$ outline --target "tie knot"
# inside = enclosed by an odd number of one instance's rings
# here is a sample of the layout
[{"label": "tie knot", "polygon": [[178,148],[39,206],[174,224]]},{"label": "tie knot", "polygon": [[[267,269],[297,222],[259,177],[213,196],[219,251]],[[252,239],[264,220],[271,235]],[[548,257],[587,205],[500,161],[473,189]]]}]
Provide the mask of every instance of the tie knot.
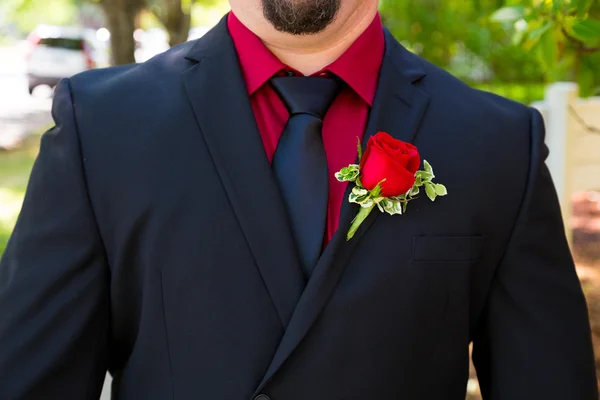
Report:
[{"label": "tie knot", "polygon": [[323,120],[327,111],[341,89],[341,82],[338,78],[315,77],[305,77],[290,76],[286,77],[275,77],[270,80],[271,85],[280,97],[286,106],[290,114],[310,114],[322,120]]}]

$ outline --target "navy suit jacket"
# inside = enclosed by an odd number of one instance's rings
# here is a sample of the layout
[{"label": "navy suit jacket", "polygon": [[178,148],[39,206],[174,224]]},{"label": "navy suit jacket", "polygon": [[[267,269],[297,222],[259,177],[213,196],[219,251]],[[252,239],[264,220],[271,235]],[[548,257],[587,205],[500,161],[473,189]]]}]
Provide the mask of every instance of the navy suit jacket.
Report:
[{"label": "navy suit jacket", "polygon": [[64,81],[56,89],[53,110],[56,126],[44,135],[21,214],[0,266],[0,396],[3,400],[98,399],[107,369],[114,376],[113,393],[120,400],[259,399],[285,400],[418,399],[464,400],[471,341],[484,397],[488,400],[598,400],[586,305],[566,241],[556,195],[546,166],[543,123],[538,111],[471,88],[404,49],[388,32],[378,91],[364,140],[379,130],[416,144],[450,194],[433,202],[423,198],[411,203],[405,216],[392,216],[374,211],[349,243],[344,236],[357,210],[350,202],[343,206],[339,230],[327,246],[309,282],[304,280],[278,189],[264,151],[227,27],[224,21],[203,38],[177,47],[143,64],[87,72]]}]

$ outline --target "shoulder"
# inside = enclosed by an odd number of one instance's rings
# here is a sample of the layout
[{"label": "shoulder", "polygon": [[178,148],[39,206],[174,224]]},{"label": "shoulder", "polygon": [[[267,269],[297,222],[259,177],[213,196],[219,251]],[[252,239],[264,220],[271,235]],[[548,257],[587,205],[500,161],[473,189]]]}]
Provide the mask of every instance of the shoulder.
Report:
[{"label": "shoulder", "polygon": [[69,119],[74,122],[73,127],[77,132],[82,152],[92,166],[94,160],[104,164],[105,154],[113,154],[113,160],[142,151],[141,144],[163,141],[174,134],[175,121],[182,121],[181,115],[189,108],[189,101],[182,87],[182,74],[196,63],[186,60],[186,55],[194,42],[190,42],[173,48],[144,63],[88,71],[64,80],[56,89],[53,104],[53,116],[56,123]]},{"label": "shoulder", "polygon": [[534,112],[532,108],[524,104],[487,92],[475,89],[438,67],[422,59],[423,65],[427,74],[422,83],[422,87],[430,96],[429,110],[446,119],[448,123],[470,128],[474,133],[492,135],[496,134],[509,135],[513,134],[522,135],[528,134],[532,116]]},{"label": "shoulder", "polygon": [[140,126],[140,121],[146,121],[151,125],[156,121],[167,119],[181,107],[182,101],[187,101],[181,88],[181,74],[194,64],[184,57],[194,43],[190,42],[173,48],[143,63],[88,71],[74,76],[61,86],[69,86],[73,110],[79,133],[83,140],[89,139],[95,141],[112,140],[113,136],[126,134],[130,136],[138,135],[140,130],[132,128]]},{"label": "shoulder", "polygon": [[414,83],[429,99],[422,128],[435,137],[443,136],[448,139],[469,146],[470,150],[489,154],[499,150],[505,150],[514,157],[528,159],[533,146],[540,147],[543,143],[545,134],[543,121],[538,111],[530,106],[487,92],[473,88],[444,70],[417,56],[410,54],[420,65],[424,73],[423,78]]},{"label": "shoulder", "polygon": [[500,140],[505,141],[509,138],[517,140],[528,141],[533,119],[538,118],[538,113],[529,106],[510,100],[494,94],[475,89],[463,82],[446,71],[407,50],[386,31],[386,57],[398,75],[404,75],[400,79],[409,81],[428,99],[423,128],[431,128],[461,138],[468,139],[485,137],[490,141]]},{"label": "shoulder", "polygon": [[[420,69],[419,80],[414,80],[413,84],[427,100],[427,105],[416,136],[417,144],[440,171],[440,175],[449,181],[455,179],[455,187],[461,187],[465,193],[473,193],[472,197],[494,201],[505,193],[525,188],[531,166],[541,164],[547,155],[544,144],[544,126],[539,112],[528,106],[494,94],[474,89],[442,69],[405,50],[404,57],[411,57],[406,63],[413,63],[415,69]],[[462,176],[471,176],[470,182],[490,182],[485,185],[471,185],[466,181],[460,184]],[[397,67],[398,73],[402,73],[402,67]]]},{"label": "shoulder", "polygon": [[180,73],[190,66],[190,62],[185,57],[189,49],[193,46],[193,42],[188,42],[173,48],[143,63],[92,70],[78,74],[70,78],[70,85],[74,97],[92,97],[98,99],[114,96],[135,96],[142,98],[147,90],[161,90],[179,78]]}]

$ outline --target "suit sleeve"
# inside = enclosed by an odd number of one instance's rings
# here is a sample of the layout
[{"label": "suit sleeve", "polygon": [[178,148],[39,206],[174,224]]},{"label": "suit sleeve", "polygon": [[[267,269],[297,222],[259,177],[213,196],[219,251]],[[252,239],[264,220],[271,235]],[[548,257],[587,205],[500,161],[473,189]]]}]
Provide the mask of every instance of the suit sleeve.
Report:
[{"label": "suit sleeve", "polygon": [[39,156],[34,165],[21,213],[0,264],[0,398],[7,400],[70,399],[99,399],[107,367],[109,318],[108,271],[103,249],[88,196],[69,82],[65,80],[56,89],[52,113],[56,126],[43,135]]},{"label": "suit sleeve", "polygon": [[474,360],[484,400],[506,400],[533,399],[556,400],[598,400],[594,361],[587,307],[566,239],[558,199],[545,160],[548,154],[544,141],[544,129],[541,117],[537,111],[532,111],[531,134],[531,157],[528,185],[512,235],[491,287],[486,308],[482,316],[481,324],[474,338]]}]

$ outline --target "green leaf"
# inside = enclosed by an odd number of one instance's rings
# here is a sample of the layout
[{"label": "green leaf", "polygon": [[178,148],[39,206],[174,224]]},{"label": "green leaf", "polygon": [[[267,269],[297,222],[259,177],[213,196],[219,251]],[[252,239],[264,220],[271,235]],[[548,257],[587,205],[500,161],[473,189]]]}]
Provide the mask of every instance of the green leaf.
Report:
[{"label": "green leaf", "polygon": [[380,211],[388,213],[389,215],[393,215],[402,214],[402,205],[400,201],[392,199],[393,198],[386,198],[384,199],[383,199],[378,203],[377,204]]},{"label": "green leaf", "polygon": [[532,47],[536,44],[538,43],[541,38],[548,30],[554,26],[554,21],[550,21],[548,22],[542,26],[532,30],[527,36],[527,40]]},{"label": "green leaf", "polygon": [[365,204],[370,204],[372,203],[372,199],[368,190],[364,188],[356,186],[352,190],[349,196],[349,202],[359,204],[362,206]]},{"label": "green leaf", "polygon": [[403,213],[406,213],[408,202],[404,202],[403,204],[402,202]]},{"label": "green leaf", "polygon": [[557,12],[559,11],[564,4],[564,1],[566,0],[552,0],[553,8],[554,11]]},{"label": "green leaf", "polygon": [[351,193],[359,197],[368,195],[369,193],[370,192],[366,189],[361,187],[354,187]]},{"label": "green leaf", "polygon": [[490,18],[493,22],[504,23],[513,23],[520,19],[525,18],[526,10],[524,6],[507,6],[509,7],[504,7],[497,10],[492,14]]},{"label": "green leaf", "polygon": [[539,4],[531,9],[527,10],[524,20],[527,22],[530,22],[538,20],[542,14],[548,14],[548,10],[547,9],[546,4],[544,1],[540,1]]},{"label": "green leaf", "polygon": [[434,175],[432,166],[430,164],[427,160],[424,160],[424,165],[425,171],[433,175]]},{"label": "green leaf", "polygon": [[363,208],[369,208],[373,207],[375,203],[374,203],[373,199],[369,197],[365,200],[359,203],[359,205]]},{"label": "green leaf", "polygon": [[410,190],[409,195],[413,197],[418,195],[420,193],[420,189],[419,186],[416,185]]},{"label": "green leaf", "polygon": [[425,185],[426,193],[429,198],[431,201],[435,201],[435,200],[437,196],[435,188],[435,185],[429,182],[426,182]]},{"label": "green leaf", "polygon": [[359,137],[357,137],[358,144],[357,147],[358,153],[358,157],[359,165],[362,158],[362,146],[361,141]]},{"label": "green leaf", "polygon": [[438,197],[439,196],[444,196],[448,194],[447,190],[445,186],[441,184],[436,184],[435,187],[435,191]]},{"label": "green leaf", "polygon": [[336,179],[341,182],[351,181],[355,181],[358,177],[360,173],[359,166],[355,164],[352,164],[347,167],[343,168],[338,172],[335,175]]},{"label": "green leaf", "polygon": [[555,39],[554,30],[547,30],[541,37],[537,48],[538,50],[538,55],[547,72],[548,71],[552,71],[556,66],[558,58],[558,44]]},{"label": "green leaf", "polygon": [[435,176],[431,173],[426,171],[418,171],[416,174],[417,181],[419,179],[421,179],[422,183],[430,182],[434,177]]},{"label": "green leaf", "polygon": [[574,11],[579,18],[580,18],[584,17],[594,0],[571,0],[568,9],[570,11]]},{"label": "green leaf", "polygon": [[587,97],[597,95],[594,92],[594,84],[596,76],[596,67],[590,62],[585,62],[582,60],[577,76],[577,82],[579,86],[580,90],[580,97]]},{"label": "green leaf", "polygon": [[385,182],[385,179],[381,180],[374,189],[370,191],[371,196],[374,198],[380,197],[382,189],[382,183]]},{"label": "green leaf", "polygon": [[587,20],[577,21],[571,26],[571,30],[576,38],[586,42],[595,40],[600,39],[600,20],[590,19],[585,19]]}]

